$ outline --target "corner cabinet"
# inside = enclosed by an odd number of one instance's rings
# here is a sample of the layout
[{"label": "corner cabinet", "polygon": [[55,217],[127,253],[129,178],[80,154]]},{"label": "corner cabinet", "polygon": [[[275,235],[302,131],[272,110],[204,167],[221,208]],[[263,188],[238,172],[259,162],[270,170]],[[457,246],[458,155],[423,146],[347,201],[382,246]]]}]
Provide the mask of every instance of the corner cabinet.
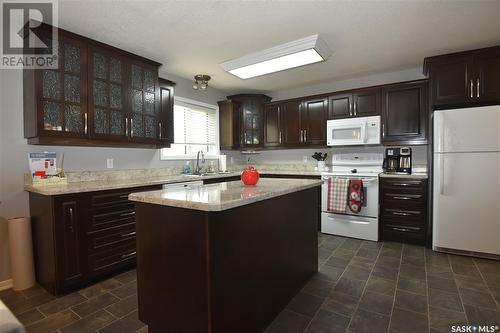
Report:
[{"label": "corner cabinet", "polygon": [[259,94],[239,94],[237,95],[227,96],[228,100],[219,102],[220,138],[220,143],[221,149],[251,149],[264,147],[264,104],[270,102],[271,98],[265,95]]},{"label": "corner cabinet", "polygon": [[424,74],[429,77],[430,85],[430,93],[431,105],[436,109],[487,105],[500,103],[500,46],[493,47],[425,58],[424,63]]},{"label": "corner cabinet", "polygon": [[[143,147],[154,148],[167,145],[165,137],[170,124],[165,123],[169,117],[162,112],[167,112],[161,100],[158,73],[161,64],[96,41],[59,29],[58,34],[59,38],[58,43],[59,53],[57,69],[24,70],[23,78],[24,98],[24,132],[29,144],[111,146],[126,147]],[[49,27],[42,24],[40,34],[47,34]],[[167,110],[171,113],[171,105]],[[169,95],[170,101],[174,95]]]},{"label": "corner cabinet", "polygon": [[382,90],[382,143],[391,145],[398,144],[427,144],[428,113],[429,107],[427,93],[428,84],[427,80],[422,80],[385,86]]}]

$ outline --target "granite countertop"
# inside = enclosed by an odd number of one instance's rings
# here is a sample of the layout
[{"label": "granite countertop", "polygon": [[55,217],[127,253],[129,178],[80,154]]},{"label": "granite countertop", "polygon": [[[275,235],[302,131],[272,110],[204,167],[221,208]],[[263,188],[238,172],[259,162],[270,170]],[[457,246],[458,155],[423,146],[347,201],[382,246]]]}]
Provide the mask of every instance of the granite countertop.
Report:
[{"label": "granite countertop", "polygon": [[[75,193],[89,192],[128,188],[152,185],[158,185],[194,181],[210,179],[220,179],[232,177],[240,175],[241,171],[218,174],[207,174],[203,176],[167,175],[156,177],[136,177],[128,179],[121,179],[71,182],[67,184],[43,186],[36,186],[29,184],[24,184],[24,190],[44,195],[59,195]],[[263,170],[259,172],[263,175],[269,175],[320,176],[320,172],[313,171],[291,170]]]},{"label": "granite countertop", "polygon": [[261,179],[256,186],[246,186],[240,181],[236,181],[196,186],[184,188],[176,188],[154,191],[133,193],[129,195],[129,200],[140,202],[205,211],[221,211],[237,207],[299,191],[320,186],[323,182],[319,180],[286,179]]},{"label": "granite countertop", "polygon": [[229,172],[231,173],[217,174],[209,174],[202,176],[196,176],[176,175],[157,177],[138,178],[114,180],[102,181],[86,181],[70,183],[62,185],[36,186],[25,184],[24,188],[26,191],[45,195],[58,195],[76,193],[128,188],[152,185],[158,185],[194,181],[218,178],[225,178],[237,176],[240,174],[235,172]]}]

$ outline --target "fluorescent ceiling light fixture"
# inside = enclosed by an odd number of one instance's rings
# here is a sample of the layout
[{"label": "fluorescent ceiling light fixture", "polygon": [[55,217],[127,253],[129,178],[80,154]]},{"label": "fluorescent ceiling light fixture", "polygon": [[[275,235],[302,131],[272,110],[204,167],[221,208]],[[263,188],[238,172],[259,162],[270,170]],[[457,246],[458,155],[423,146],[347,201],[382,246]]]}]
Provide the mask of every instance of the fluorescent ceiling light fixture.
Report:
[{"label": "fluorescent ceiling light fixture", "polygon": [[261,51],[222,63],[221,67],[232,74],[241,78],[246,79],[288,69],[327,60],[332,53],[324,41],[320,39],[319,35],[313,35],[298,40],[283,44]]}]

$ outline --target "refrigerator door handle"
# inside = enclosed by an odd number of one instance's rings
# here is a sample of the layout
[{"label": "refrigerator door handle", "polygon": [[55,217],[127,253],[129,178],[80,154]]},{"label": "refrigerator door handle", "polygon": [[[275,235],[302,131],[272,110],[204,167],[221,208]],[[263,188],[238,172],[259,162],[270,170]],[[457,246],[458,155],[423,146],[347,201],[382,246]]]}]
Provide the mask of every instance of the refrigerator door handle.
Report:
[{"label": "refrigerator door handle", "polygon": [[440,170],[439,189],[440,195],[444,195],[445,187],[445,183],[444,185],[445,179],[444,180],[445,175],[444,156],[445,155],[441,153],[440,155],[439,153],[439,164]]},{"label": "refrigerator door handle", "polygon": [[444,148],[445,132],[445,116],[444,112],[439,114],[439,127],[438,148],[438,152],[444,152]]}]

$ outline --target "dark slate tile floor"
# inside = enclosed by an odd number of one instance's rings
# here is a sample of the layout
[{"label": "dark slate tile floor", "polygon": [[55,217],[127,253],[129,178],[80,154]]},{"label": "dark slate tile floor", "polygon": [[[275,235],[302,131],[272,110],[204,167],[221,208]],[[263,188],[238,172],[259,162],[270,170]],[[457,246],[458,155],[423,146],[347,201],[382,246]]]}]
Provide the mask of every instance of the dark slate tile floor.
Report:
[{"label": "dark slate tile floor", "polygon": [[319,258],[318,265],[319,271],[268,328],[265,333],[297,332],[320,333],[376,333],[380,332],[397,333],[451,333],[451,325],[500,325],[500,261],[488,260],[438,253],[420,246],[386,242],[372,242],[319,234]]},{"label": "dark slate tile floor", "polygon": [[[319,251],[318,272],[267,328],[266,333],[338,333],[382,333],[446,333],[451,331],[451,325],[483,324],[500,326],[500,262],[489,260],[437,253],[420,246],[383,242],[378,243],[328,235],[318,234]],[[68,295],[54,297],[38,286],[18,293],[12,290],[0,291],[0,298],[26,326],[28,333],[110,333],[147,332],[147,326],[138,320],[136,272],[132,270]]]}]

